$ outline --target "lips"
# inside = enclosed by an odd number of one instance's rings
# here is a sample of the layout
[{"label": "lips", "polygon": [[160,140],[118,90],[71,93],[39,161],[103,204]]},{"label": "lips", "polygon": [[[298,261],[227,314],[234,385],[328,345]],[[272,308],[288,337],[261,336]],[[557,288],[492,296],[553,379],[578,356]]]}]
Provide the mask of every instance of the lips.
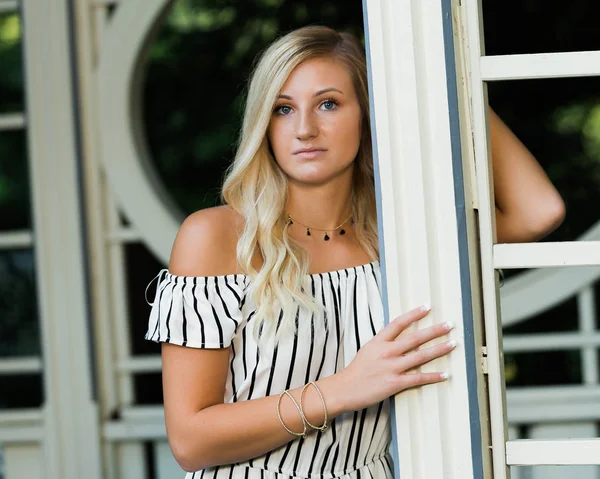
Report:
[{"label": "lips", "polygon": [[322,149],[304,149],[303,150],[299,150],[293,154],[295,155],[295,156],[300,158],[309,160],[310,159],[314,159],[319,157],[323,155],[328,150]]},{"label": "lips", "polygon": [[307,154],[326,151],[325,149],[321,148],[303,148],[305,149],[301,149],[294,152],[294,154]]}]

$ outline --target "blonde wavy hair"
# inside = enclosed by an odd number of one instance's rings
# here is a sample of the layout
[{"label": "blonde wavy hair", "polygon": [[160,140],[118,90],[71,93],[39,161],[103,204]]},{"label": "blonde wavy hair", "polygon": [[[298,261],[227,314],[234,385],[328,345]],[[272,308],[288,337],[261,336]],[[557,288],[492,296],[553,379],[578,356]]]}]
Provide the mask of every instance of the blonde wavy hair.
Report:
[{"label": "blonde wavy hair", "polygon": [[[257,307],[253,334],[260,343],[278,339],[283,334],[296,332],[304,326],[296,324],[297,308],[304,307],[322,319],[322,310],[311,296],[303,290],[304,280],[309,273],[310,261],[308,253],[288,235],[286,208],[288,189],[287,176],[280,168],[272,155],[266,133],[273,113],[275,102],[291,72],[302,62],[317,57],[332,57],[345,63],[352,79],[362,112],[360,145],[355,161],[351,203],[356,237],[371,259],[378,260],[377,221],[369,111],[367,68],[363,47],[355,36],[321,26],[308,26],[291,32],[275,41],[263,52],[255,66],[249,84],[241,133],[235,159],[227,170],[222,189],[222,200],[244,218],[244,226],[237,243],[237,259],[242,271],[252,279],[250,293]],[[252,265],[252,259],[258,248],[264,262],[259,272]]]}]

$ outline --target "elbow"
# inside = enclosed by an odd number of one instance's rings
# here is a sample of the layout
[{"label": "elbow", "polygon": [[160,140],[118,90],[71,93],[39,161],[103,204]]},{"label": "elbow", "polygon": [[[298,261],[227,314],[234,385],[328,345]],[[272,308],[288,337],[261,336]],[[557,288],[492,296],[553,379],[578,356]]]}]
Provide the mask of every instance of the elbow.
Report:
[{"label": "elbow", "polygon": [[203,450],[202,446],[198,444],[198,440],[192,441],[182,438],[176,438],[169,437],[169,442],[174,458],[182,469],[187,472],[195,472],[215,465],[208,460],[207,454]]},{"label": "elbow", "polygon": [[564,201],[558,193],[555,193],[552,197],[545,200],[543,205],[540,209],[540,213],[537,217],[532,219],[531,235],[534,241],[541,239],[556,230],[562,223],[566,215],[566,207]]},{"label": "elbow", "polygon": [[497,208],[496,213],[498,243],[521,243],[538,241],[558,228],[562,223],[565,217],[566,211],[565,203],[556,191],[553,194],[537,199],[534,204],[529,204],[527,208],[522,208],[507,212],[503,212]]},{"label": "elbow", "polygon": [[566,213],[565,203],[559,194],[556,193],[551,196],[544,198],[539,202],[537,207],[528,212],[527,216],[521,217],[519,223],[523,226],[521,232],[521,238],[516,239],[519,242],[532,242],[540,240],[554,231],[561,225],[564,220]]}]

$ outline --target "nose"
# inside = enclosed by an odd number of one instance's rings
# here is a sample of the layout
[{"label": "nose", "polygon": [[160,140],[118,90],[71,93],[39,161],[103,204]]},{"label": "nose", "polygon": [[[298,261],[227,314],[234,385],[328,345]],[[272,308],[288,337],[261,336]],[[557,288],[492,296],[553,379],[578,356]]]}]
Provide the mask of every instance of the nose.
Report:
[{"label": "nose", "polygon": [[317,119],[314,116],[312,112],[306,111],[297,115],[297,122],[295,130],[295,134],[298,140],[307,140],[313,138],[317,136],[319,131]]}]

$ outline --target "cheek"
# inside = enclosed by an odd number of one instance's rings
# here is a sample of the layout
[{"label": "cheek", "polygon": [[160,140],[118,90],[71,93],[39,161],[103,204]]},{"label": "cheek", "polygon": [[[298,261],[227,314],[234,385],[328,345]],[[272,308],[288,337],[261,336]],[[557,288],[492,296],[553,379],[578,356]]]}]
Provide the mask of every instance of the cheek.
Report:
[{"label": "cheek", "polygon": [[360,120],[353,116],[341,118],[337,121],[331,124],[329,130],[329,137],[333,139],[339,151],[343,153],[344,156],[350,156],[354,157],[359,147],[361,134]]},{"label": "cheek", "polygon": [[289,142],[286,135],[285,130],[281,125],[277,124],[275,125],[271,125],[267,131],[267,137],[270,147],[270,151],[273,156],[276,163],[284,172],[289,174],[289,167],[286,153],[289,149]]},{"label": "cheek", "polygon": [[274,153],[276,154],[282,150],[288,142],[287,137],[288,137],[287,133],[286,126],[280,122],[275,123],[273,122],[269,127],[267,131],[267,137]]}]

